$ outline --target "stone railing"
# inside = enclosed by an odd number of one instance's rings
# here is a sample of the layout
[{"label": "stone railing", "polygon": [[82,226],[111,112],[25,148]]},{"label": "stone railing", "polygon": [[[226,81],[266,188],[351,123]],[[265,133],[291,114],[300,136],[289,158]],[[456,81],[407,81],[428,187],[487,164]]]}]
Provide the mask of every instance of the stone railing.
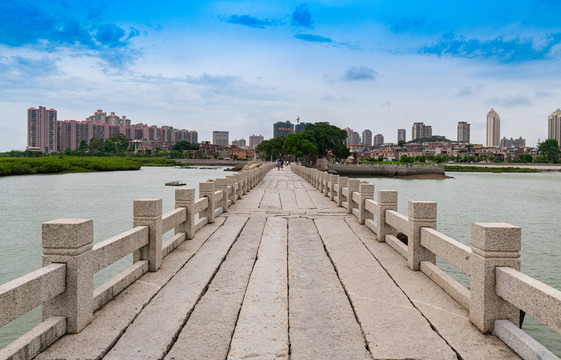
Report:
[{"label": "stone railing", "polygon": [[[94,245],[93,220],[59,219],[42,224],[43,267],[0,286],[0,328],[42,304],[42,323],[0,351],[0,359],[32,358],[65,334],[79,332],[92,321],[95,311],[136,280],[149,271],[153,272],[159,269],[164,258],[187,239],[192,239],[197,231],[208,223],[213,223],[214,219],[259,183],[274,164],[264,164],[258,168],[199,184],[199,199],[195,201],[195,189],[175,189],[175,209],[162,215],[162,199],[135,200],[133,204],[133,229]],[[94,290],[93,275],[132,253],[133,264]],[[174,229],[174,235],[164,243],[161,236]]]},{"label": "stone railing", "polygon": [[[355,216],[359,222],[369,228],[377,241],[386,243],[405,258],[410,270],[421,271],[466,309],[469,313],[470,321],[484,333],[493,333],[524,358],[558,358],[520,329],[524,312],[561,334],[561,292],[520,272],[521,227],[503,223],[472,223],[471,248],[441,233],[436,231],[437,203],[428,201],[408,201],[408,216],[398,213],[398,191],[378,191],[374,201],[374,186],[364,181],[350,179],[291,163],[291,169],[332,200]],[[471,278],[469,288],[464,286],[438,267],[435,262],[438,256]]]}]

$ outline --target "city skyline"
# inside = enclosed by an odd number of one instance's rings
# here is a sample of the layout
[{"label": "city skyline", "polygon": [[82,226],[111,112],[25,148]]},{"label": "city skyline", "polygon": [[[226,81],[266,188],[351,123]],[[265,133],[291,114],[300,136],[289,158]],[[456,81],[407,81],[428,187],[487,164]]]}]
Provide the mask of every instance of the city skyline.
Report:
[{"label": "city skyline", "polygon": [[215,1],[155,3],[110,2],[103,0],[88,3],[17,1],[0,2],[0,101],[3,111],[0,121],[0,151],[24,148],[26,143],[26,109],[39,105],[58,109],[58,119],[82,121],[84,116],[100,108],[126,115],[136,123],[165,124],[176,128],[197,129],[200,140],[210,140],[215,129],[229,129],[232,139],[246,138],[251,133],[272,137],[270,124],[299,118],[304,122],[326,121],[341,128],[366,129],[384,135],[388,142],[397,142],[396,129],[410,129],[414,122],[430,123],[434,133],[455,140],[458,121],[471,123],[471,142],[486,144],[486,112],[492,107],[500,114],[502,122],[501,137],[526,137],[529,147],[548,137],[548,115],[561,106],[561,25],[557,20],[561,1],[440,2],[428,1],[403,7],[394,2],[292,1],[281,2]]}]

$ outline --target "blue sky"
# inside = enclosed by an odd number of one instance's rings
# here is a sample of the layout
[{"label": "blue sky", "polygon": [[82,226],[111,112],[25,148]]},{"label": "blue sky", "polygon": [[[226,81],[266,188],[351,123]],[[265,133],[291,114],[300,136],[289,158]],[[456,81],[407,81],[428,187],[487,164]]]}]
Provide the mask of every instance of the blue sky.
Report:
[{"label": "blue sky", "polygon": [[382,133],[388,142],[396,142],[397,128],[405,128],[409,139],[413,122],[421,121],[433,127],[433,133],[455,140],[457,121],[471,122],[471,142],[484,144],[486,113],[493,107],[501,117],[501,137],[525,137],[530,147],[547,137],[547,116],[561,106],[561,0],[501,1],[286,1],[104,1],[38,1],[2,0],[0,4],[0,104],[3,110],[0,119],[0,151],[26,148],[26,109],[40,105],[57,109],[59,120],[83,120],[98,109],[129,117],[135,123],[166,125],[198,131],[200,140],[209,140],[213,130],[230,130],[230,140],[245,138],[254,133],[271,138],[273,122],[299,118],[306,122],[325,121],[360,132],[368,128],[375,134]]}]

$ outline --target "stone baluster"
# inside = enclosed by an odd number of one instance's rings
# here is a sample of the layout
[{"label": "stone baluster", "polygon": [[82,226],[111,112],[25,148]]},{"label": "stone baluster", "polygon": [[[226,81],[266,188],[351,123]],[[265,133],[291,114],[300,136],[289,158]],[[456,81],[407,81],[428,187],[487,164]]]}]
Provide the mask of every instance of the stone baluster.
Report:
[{"label": "stone baluster", "polygon": [[349,178],[347,177],[339,177],[338,185],[337,200],[337,205],[338,207],[342,207],[343,205],[342,206],[344,195],[343,188],[349,187],[348,186]]},{"label": "stone baluster", "polygon": [[348,183],[348,190],[346,195],[347,197],[347,205],[346,209],[349,214],[352,214],[353,204],[353,199],[352,201],[353,194],[354,192],[358,192],[361,181],[358,179],[350,179]]},{"label": "stone baluster", "polygon": [[338,183],[339,177],[339,175],[331,175],[331,187],[329,196],[330,200],[334,201],[335,199],[335,187]]},{"label": "stone baluster", "polygon": [[365,225],[365,220],[368,216],[365,207],[365,200],[374,198],[374,184],[365,184],[363,183],[359,185],[359,190],[360,198],[358,206],[358,220],[361,225]]},{"label": "stone baluster", "polygon": [[186,209],[186,221],[175,228],[175,235],[179,232],[184,232],[187,239],[192,239],[195,235],[194,231],[195,217],[194,211],[195,189],[191,188],[187,188],[183,189],[176,189],[175,194],[175,208],[179,208],[182,207]]},{"label": "stone baluster", "polygon": [[141,248],[133,253],[133,261],[144,260],[149,260],[149,271],[154,272],[158,270],[161,267],[162,261],[162,199],[142,199],[133,201],[133,226],[149,226],[149,242],[148,246]]},{"label": "stone baluster", "polygon": [[392,227],[386,224],[386,210],[392,210],[397,211],[398,207],[398,192],[391,190],[382,190],[378,192],[377,200],[378,204],[378,212],[376,215],[377,219],[378,231],[378,242],[385,242],[385,237],[387,234],[396,235]]},{"label": "stone baluster", "polygon": [[93,220],[59,219],[42,223],[42,240],[43,250],[42,265],[46,266],[52,263],[66,263],[66,276],[65,291],[43,304],[42,308],[43,320],[56,316],[61,316],[66,318],[67,333],[77,333],[93,320],[93,275],[92,271],[93,253]]},{"label": "stone baluster", "polygon": [[235,175],[237,182],[237,187],[238,191],[237,195],[238,199],[241,199],[244,194],[243,187],[243,179],[240,173],[239,173]]},{"label": "stone baluster", "polygon": [[199,198],[208,197],[208,206],[206,210],[201,211],[200,216],[203,217],[207,217],[209,223],[213,223],[215,215],[215,205],[216,205],[214,200],[215,184],[214,182],[204,182],[199,184]]},{"label": "stone baluster", "polygon": [[228,212],[228,199],[229,201],[228,194],[228,186],[227,179],[225,178],[217,178],[215,181],[216,186],[216,190],[222,190],[222,196],[223,194],[222,200],[223,210],[224,212]]},{"label": "stone baluster", "polygon": [[495,320],[510,320],[514,325],[520,326],[520,310],[498,296],[496,292],[496,267],[510,267],[520,271],[521,227],[503,223],[472,223],[472,254],[470,260],[471,265],[470,296],[470,321],[484,333],[492,332]]},{"label": "stone baluster", "polygon": [[234,204],[237,202],[238,192],[237,193],[238,186],[236,181],[236,177],[232,175],[228,175],[230,176],[226,176],[228,182],[228,186],[231,186],[232,188],[230,196],[230,201],[231,199],[233,205]]},{"label": "stone baluster", "polygon": [[409,234],[407,234],[408,238],[408,243],[407,260],[409,268],[415,271],[420,270],[420,265],[421,261],[429,261],[436,264],[436,255],[429,250],[423,247],[420,242],[421,234],[421,228],[424,227],[436,229],[437,203],[429,201],[409,201],[408,206]]}]

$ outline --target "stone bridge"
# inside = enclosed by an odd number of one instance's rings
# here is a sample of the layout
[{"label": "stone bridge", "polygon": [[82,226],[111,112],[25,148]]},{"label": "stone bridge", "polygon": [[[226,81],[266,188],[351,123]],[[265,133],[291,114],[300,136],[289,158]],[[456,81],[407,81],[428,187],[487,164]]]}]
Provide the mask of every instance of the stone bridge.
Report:
[{"label": "stone bridge", "polygon": [[[561,328],[561,293],[519,273],[520,228],[508,224],[486,223],[473,224],[472,249],[436,231],[436,204],[431,202],[409,202],[408,217],[398,213],[396,191],[379,191],[374,197],[374,185],[293,165],[279,172],[271,163],[250,171],[200,184],[198,200],[193,189],[176,189],[176,210],[162,215],[161,199],[134,201],[134,229],[94,245],[92,220],[57,220],[43,224],[44,267],[0,287],[0,327],[39,305],[43,305],[43,323],[1,351],[0,358],[21,359],[311,359],[480,359],[557,358],[517,328],[522,310],[559,332]],[[93,274],[132,252],[132,266],[94,290]],[[471,288],[462,286],[435,265],[436,254],[471,276]],[[162,242],[162,233],[173,232],[169,239]]]}]

